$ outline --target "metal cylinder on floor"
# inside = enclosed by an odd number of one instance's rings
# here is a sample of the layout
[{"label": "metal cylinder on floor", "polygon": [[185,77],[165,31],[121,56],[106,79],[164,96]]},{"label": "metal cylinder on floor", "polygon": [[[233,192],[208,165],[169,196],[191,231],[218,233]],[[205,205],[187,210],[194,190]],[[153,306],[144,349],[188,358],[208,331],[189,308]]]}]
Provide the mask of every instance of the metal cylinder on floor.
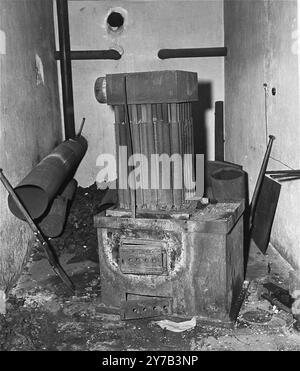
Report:
[{"label": "metal cylinder on floor", "polygon": [[54,200],[48,213],[44,219],[39,223],[39,226],[44,235],[48,237],[54,238],[60,235],[63,231],[66,220],[67,214],[68,204],[73,198],[78,184],[76,180],[72,179],[67,185],[61,194],[57,196]]},{"label": "metal cylinder on floor", "polygon": [[223,168],[216,171],[211,174],[211,178],[212,190],[213,196],[217,201],[236,200],[246,199],[246,175],[244,171],[236,168],[226,167],[228,168]]}]

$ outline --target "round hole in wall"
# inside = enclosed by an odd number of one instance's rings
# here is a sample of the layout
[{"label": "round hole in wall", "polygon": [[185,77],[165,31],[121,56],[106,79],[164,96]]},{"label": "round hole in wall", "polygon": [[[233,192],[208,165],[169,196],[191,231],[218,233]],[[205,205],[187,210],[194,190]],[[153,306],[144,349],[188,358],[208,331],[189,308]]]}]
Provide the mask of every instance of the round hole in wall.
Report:
[{"label": "round hole in wall", "polygon": [[116,28],[122,27],[124,23],[124,19],[123,15],[116,11],[112,11],[109,15],[107,19],[107,24],[108,22],[109,26]]},{"label": "round hole in wall", "polygon": [[117,7],[110,8],[104,19],[106,31],[110,34],[113,38],[123,33],[123,32],[126,28],[128,23],[128,13],[126,9],[117,6]]},{"label": "round hole in wall", "polygon": [[111,31],[117,31],[121,29],[123,27],[124,23],[124,17],[120,12],[116,11],[112,11],[108,16],[107,18],[107,22],[108,26]]}]

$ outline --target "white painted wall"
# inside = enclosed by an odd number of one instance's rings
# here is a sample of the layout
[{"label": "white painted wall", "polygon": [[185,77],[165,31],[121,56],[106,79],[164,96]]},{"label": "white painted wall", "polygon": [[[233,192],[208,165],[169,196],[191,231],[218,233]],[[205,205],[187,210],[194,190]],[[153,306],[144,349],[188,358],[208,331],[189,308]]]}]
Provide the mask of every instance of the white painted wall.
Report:
[{"label": "white painted wall", "polygon": [[[0,129],[0,166],[14,187],[43,157],[49,154],[54,147],[61,142],[61,126],[59,106],[56,63],[53,57],[54,44],[52,0],[0,0]],[[26,223],[22,222],[12,215],[8,208],[7,201],[8,193],[0,182],[0,289],[7,290],[15,283],[21,272],[30,248],[33,235]]]},{"label": "white painted wall", "polygon": [[[71,46],[72,50],[105,49],[118,45],[125,51],[120,61],[72,61],[75,114],[77,129],[80,124],[82,117],[86,117],[84,133],[89,142],[89,149],[82,163],[79,168],[76,176],[81,186],[87,186],[93,183],[99,170],[96,166],[97,156],[101,153],[114,153],[115,147],[113,125],[114,120],[111,108],[106,105],[99,105],[94,96],[94,83],[97,77],[107,74],[123,72],[134,72],[154,70],[177,69],[197,72],[199,82],[211,84],[211,107],[205,113],[209,145],[208,152],[211,160],[214,155],[214,101],[219,100],[224,100],[224,89],[223,58],[201,58],[158,60],[157,51],[162,48],[215,47],[224,45],[223,34],[223,0],[165,1],[133,1],[106,0],[102,1],[69,1],[69,13]],[[128,17],[124,32],[117,36],[110,35],[106,29],[105,19],[111,8],[117,6],[122,7],[127,11]]]},{"label": "white painted wall", "polygon": [[[297,54],[296,46],[299,42],[299,7],[299,0],[225,0],[225,42],[229,49],[229,54],[225,61],[225,119],[226,135],[225,150],[226,160],[241,163],[249,174],[249,185],[251,197],[257,178],[266,147],[265,112],[264,83],[268,84],[267,97],[267,109],[268,135],[273,134],[277,138],[274,142],[268,168],[269,170],[288,169],[300,169],[300,94],[299,71],[299,49]],[[272,231],[271,242],[277,249],[296,270],[300,268],[300,230],[299,226],[300,214],[300,180],[282,183],[281,192]],[[277,90],[276,96],[271,93],[273,86]]]}]

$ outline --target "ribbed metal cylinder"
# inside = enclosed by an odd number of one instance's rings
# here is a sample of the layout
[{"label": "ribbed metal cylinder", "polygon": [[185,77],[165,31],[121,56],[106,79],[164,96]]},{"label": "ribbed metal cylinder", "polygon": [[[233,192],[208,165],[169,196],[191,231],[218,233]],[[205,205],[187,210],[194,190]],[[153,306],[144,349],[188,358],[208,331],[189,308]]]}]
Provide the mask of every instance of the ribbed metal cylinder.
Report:
[{"label": "ribbed metal cylinder", "polygon": [[[181,103],[145,104],[137,105],[133,104],[128,106],[132,133],[132,140],[133,154],[140,154],[146,158],[146,162],[136,164],[137,169],[134,175],[139,174],[138,183],[144,188],[137,188],[135,192],[137,208],[160,209],[181,209],[187,201],[194,194],[191,190],[194,179],[194,163],[193,128],[191,103]],[[124,110],[122,106],[115,106],[116,130],[116,144],[131,148],[129,132],[130,128],[124,117]],[[119,189],[119,204],[120,208],[130,209],[130,190]],[[121,168],[125,175],[125,159],[119,159],[117,147],[118,169],[122,160]],[[161,155],[166,155],[170,160],[164,161]],[[134,168],[127,168],[127,175]],[[167,188],[166,186],[168,177],[170,181]],[[154,159],[151,155],[157,155]]]}]

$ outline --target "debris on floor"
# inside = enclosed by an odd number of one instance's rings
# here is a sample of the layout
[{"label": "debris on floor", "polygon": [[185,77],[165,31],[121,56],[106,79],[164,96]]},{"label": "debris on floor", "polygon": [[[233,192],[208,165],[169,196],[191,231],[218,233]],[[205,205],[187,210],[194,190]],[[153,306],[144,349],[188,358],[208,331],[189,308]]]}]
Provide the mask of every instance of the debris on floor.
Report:
[{"label": "debris on floor", "polygon": [[[59,256],[62,252],[73,254],[72,261],[73,262],[85,260],[90,260],[94,262],[98,262],[98,255],[97,250],[98,246],[96,229],[94,227],[93,216],[99,212],[105,192],[97,189],[96,182],[88,188],[78,187],[75,198],[72,204],[64,230],[63,235],[50,241],[56,252]],[[38,247],[38,251],[34,254],[33,259],[38,260],[43,257],[43,253]]]},{"label": "debris on floor", "polygon": [[176,322],[168,320],[163,320],[152,322],[155,324],[156,324],[162,328],[173,332],[180,332],[187,331],[193,329],[196,325],[196,317],[193,317],[190,321]]},{"label": "debris on floor", "polygon": [[62,236],[51,241],[60,257],[60,262],[77,287],[77,296],[72,296],[52,270],[44,254],[35,248],[19,282],[7,297],[5,316],[0,314],[0,350],[80,350],[107,351],[128,350],[186,351],[243,350],[300,350],[300,333],[295,330],[293,315],[273,305],[261,296],[265,285],[271,278],[275,285],[285,280],[273,268],[268,272],[265,256],[259,255],[263,261],[259,267],[257,256],[251,261],[252,277],[245,300],[242,306],[235,328],[223,328],[205,324],[199,321],[188,330],[180,333],[168,331],[153,324],[153,319],[122,321],[117,313],[107,313],[101,303],[101,283],[99,277],[99,267],[96,230],[93,226],[93,215],[99,212],[99,206],[102,196],[95,185],[85,189],[79,188],[72,206],[65,230]]}]

